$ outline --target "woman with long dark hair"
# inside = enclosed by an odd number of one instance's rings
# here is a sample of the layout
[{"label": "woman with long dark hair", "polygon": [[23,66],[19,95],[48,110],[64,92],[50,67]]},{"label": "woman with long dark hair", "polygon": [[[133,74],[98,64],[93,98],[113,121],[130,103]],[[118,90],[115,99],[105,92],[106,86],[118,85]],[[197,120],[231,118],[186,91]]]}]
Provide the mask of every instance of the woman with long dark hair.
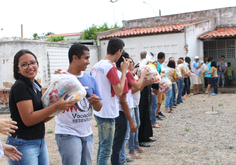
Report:
[{"label": "woman with long dark hair", "polygon": [[8,159],[7,158],[9,165],[16,165],[20,164],[29,165],[49,165],[49,161],[47,147],[44,139],[45,131],[45,127],[44,123],[50,120],[49,116],[58,109],[65,110],[77,102],[75,100],[69,101],[64,100],[65,94],[55,103],[45,108],[44,109],[41,100],[42,93],[41,90],[41,85],[35,80],[38,70],[38,63],[37,58],[31,51],[24,49],[18,51],[14,57],[14,64],[13,69],[14,73],[14,77],[16,80],[10,91],[9,101],[9,105],[12,119],[17,122],[18,129],[7,138],[6,143],[15,147],[23,154],[19,162]]}]

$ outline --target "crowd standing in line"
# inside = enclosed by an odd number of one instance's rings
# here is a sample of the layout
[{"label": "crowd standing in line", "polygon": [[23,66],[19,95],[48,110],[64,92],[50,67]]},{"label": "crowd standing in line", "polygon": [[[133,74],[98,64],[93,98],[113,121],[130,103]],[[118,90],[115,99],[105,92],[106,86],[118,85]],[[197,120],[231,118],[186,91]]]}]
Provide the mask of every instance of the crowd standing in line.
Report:
[{"label": "crowd standing in line", "polygon": [[[89,59],[90,55],[88,47],[80,44],[74,44],[70,47],[68,55],[70,65],[68,69],[64,74],[75,76],[80,82],[87,92],[86,97],[81,100],[65,100],[65,94],[55,103],[43,109],[41,98],[42,97],[41,86],[35,79],[37,74],[39,65],[36,56],[29,50],[23,49],[16,53],[14,57],[14,78],[17,80],[10,90],[9,102],[12,121],[6,121],[0,120],[0,132],[9,135],[5,144],[0,145],[0,157],[5,154],[10,165],[20,164],[35,165],[49,165],[47,146],[44,139],[45,131],[45,123],[54,117],[48,117],[58,109],[65,110],[55,117],[56,122],[55,137],[63,165],[73,164],[74,165],[91,165],[94,146],[93,137],[93,133],[91,128],[92,114],[92,108],[97,125],[99,141],[97,155],[97,165],[107,165],[110,161],[112,165],[126,165],[130,162],[142,158],[142,152],[149,152],[141,147],[152,147],[147,142],[153,142],[157,140],[153,138],[153,129],[162,128],[158,124],[158,120],[162,120],[166,117],[161,111],[161,104],[165,99],[165,113],[173,113],[176,106],[183,103],[183,99],[194,96],[190,94],[190,78],[192,75],[194,95],[195,95],[200,94],[199,90],[201,82],[200,76],[203,63],[199,62],[199,57],[195,56],[192,65],[190,57],[180,57],[176,62],[174,57],[169,58],[168,64],[164,65],[165,57],[165,52],[159,52],[156,60],[150,60],[149,63],[154,66],[162,79],[167,79],[171,82],[170,89],[165,93],[159,90],[167,87],[163,84],[155,83],[154,79],[149,80],[145,79],[150,70],[146,68],[141,70],[141,74],[138,78],[137,74],[141,61],[146,59],[148,51],[145,50],[140,53],[141,60],[135,65],[133,60],[124,49],[125,43],[120,39],[115,37],[110,39],[108,43],[106,56],[93,66],[90,75],[84,72],[90,63]],[[222,78],[222,86],[224,86],[224,77],[222,73],[227,73],[229,80],[232,80],[233,70],[230,63],[226,64],[222,55],[221,61],[217,63],[211,58],[208,59],[208,70],[205,74],[206,85],[207,89],[205,93],[209,93],[212,85],[214,90],[213,96],[218,93],[218,87],[220,78]],[[128,142],[128,155],[126,155],[126,145]]]}]

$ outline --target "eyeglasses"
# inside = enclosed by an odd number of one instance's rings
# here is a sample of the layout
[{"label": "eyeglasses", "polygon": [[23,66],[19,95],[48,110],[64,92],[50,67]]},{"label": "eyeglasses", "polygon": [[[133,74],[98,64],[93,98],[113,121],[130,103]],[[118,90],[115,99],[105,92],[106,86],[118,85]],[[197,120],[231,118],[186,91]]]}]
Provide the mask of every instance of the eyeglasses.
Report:
[{"label": "eyeglasses", "polygon": [[17,66],[20,67],[25,70],[28,69],[29,65],[33,66],[31,67],[36,67],[37,65],[37,61],[32,61],[29,63],[24,63],[20,65]]}]

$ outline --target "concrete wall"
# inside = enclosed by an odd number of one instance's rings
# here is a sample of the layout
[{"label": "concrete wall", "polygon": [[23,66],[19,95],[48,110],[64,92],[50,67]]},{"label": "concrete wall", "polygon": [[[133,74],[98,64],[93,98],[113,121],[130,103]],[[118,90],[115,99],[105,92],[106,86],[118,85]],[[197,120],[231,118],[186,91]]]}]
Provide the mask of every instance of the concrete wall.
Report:
[{"label": "concrete wall", "polygon": [[[51,74],[53,74],[56,69],[61,69],[65,72],[68,68],[69,64],[68,55],[68,51],[71,44],[55,43],[48,42],[32,41],[2,41],[0,44],[0,102],[0,108],[8,108],[9,91],[12,85],[14,84],[15,80],[13,77],[13,62],[14,56],[19,50],[23,49],[27,49],[33,52],[37,57],[39,65],[38,73],[36,77],[37,81],[42,85],[43,89],[47,88],[50,80]],[[90,64],[85,72],[89,74],[91,69],[94,64],[98,62],[98,51],[97,46],[93,45],[87,45],[90,50]]]},{"label": "concrete wall", "polygon": [[199,40],[198,37],[203,34],[210,31],[214,30],[216,26],[216,20],[215,18],[211,18],[213,19],[206,20],[193,24],[189,25],[184,28],[185,37],[185,41],[186,55],[187,56],[191,57],[193,62],[194,55],[195,56],[199,56],[201,61],[202,59],[203,61],[203,41]]},{"label": "concrete wall", "polygon": [[47,51],[47,45],[45,42],[29,41],[3,41],[5,42],[0,42],[0,63],[1,61],[0,70],[1,75],[0,82],[0,90],[6,89],[10,89],[15,80],[14,81],[13,74],[13,60],[14,56],[18,51],[22,49],[26,49],[30,50],[37,56],[39,63],[39,70],[36,79],[44,86],[48,83],[47,79],[47,75],[44,73],[47,73],[47,55],[46,57]]},{"label": "concrete wall", "polygon": [[[15,81],[13,77],[13,60],[14,56],[19,50],[23,49],[27,49],[33,52],[37,57],[39,64],[39,69],[36,78],[42,86],[43,88],[47,88],[50,79],[50,75],[54,73],[54,71],[58,69],[67,70],[69,64],[68,55],[68,51],[71,44],[55,43],[48,42],[30,41],[5,41],[0,43],[0,63],[1,61],[0,70],[0,90],[5,90],[5,89],[9,90]],[[97,46],[93,45],[87,45],[90,50],[90,64],[85,72],[89,73],[92,67],[98,60],[98,55]]]},{"label": "concrete wall", "polygon": [[228,7],[226,8],[221,8],[209,10],[200,11],[194,12],[184,13],[172,15],[168,15],[166,16],[146,18],[133,20],[123,21],[123,27],[127,29],[141,27],[161,26],[162,25],[175,24],[187,22],[195,22],[213,18],[216,17],[217,27],[231,27],[236,26],[236,16],[235,18],[236,12],[236,7]]},{"label": "concrete wall", "polygon": [[[155,55],[155,59],[160,51],[165,52],[167,61],[169,57],[175,57],[175,59],[179,59],[177,58],[182,57],[185,55],[184,43],[184,33],[173,33],[171,34],[165,34],[155,35],[145,36],[133,37],[123,38],[121,39],[125,42],[125,46],[124,50],[128,52],[135,62],[136,64],[140,59],[140,52],[143,50],[147,50],[151,52]],[[106,50],[108,42],[108,40],[101,40],[100,43],[101,54],[101,58],[104,58],[106,54]]]}]

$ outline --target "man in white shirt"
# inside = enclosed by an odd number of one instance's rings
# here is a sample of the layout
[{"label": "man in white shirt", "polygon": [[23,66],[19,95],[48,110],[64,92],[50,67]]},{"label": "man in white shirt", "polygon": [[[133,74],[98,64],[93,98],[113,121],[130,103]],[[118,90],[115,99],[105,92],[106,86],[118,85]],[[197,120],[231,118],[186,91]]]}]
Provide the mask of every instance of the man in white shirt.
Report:
[{"label": "man in white shirt", "polygon": [[70,47],[68,55],[70,64],[66,74],[74,75],[86,90],[87,96],[75,104],[67,110],[55,117],[56,123],[55,138],[56,138],[58,149],[60,153],[62,160],[62,165],[92,165],[92,160],[94,145],[92,127],[91,129],[92,115],[92,106],[95,111],[100,111],[102,104],[100,92],[96,81],[93,77],[89,75],[84,72],[90,63],[89,59],[90,57],[89,49],[85,45],[79,44],[74,44]]},{"label": "man in white shirt", "polygon": [[[200,85],[202,84],[201,80],[200,75],[196,75],[194,76],[193,77],[193,87],[194,95],[200,94],[199,89],[200,89]],[[200,73],[199,72],[200,67],[203,65],[203,61],[200,65],[199,62],[199,58],[200,57],[196,56],[195,55],[194,60],[192,64],[192,71],[196,73]],[[196,89],[196,85],[197,87],[197,92]]]},{"label": "man in white shirt", "polygon": [[128,68],[129,63],[128,59],[124,59],[124,62],[121,63],[121,70],[122,74],[120,79],[118,76],[117,70],[113,63],[118,61],[123,51],[123,47],[125,46],[124,42],[120,39],[116,37],[109,39],[107,50],[107,54],[104,59],[103,59],[93,66],[91,74],[95,79],[101,92],[103,107],[99,112],[94,111],[94,115],[97,122],[99,138],[99,144],[97,154],[97,165],[107,165],[111,154],[115,128],[115,120],[119,115],[119,111],[118,100],[117,96],[119,97],[122,95],[125,84],[126,72]]}]

